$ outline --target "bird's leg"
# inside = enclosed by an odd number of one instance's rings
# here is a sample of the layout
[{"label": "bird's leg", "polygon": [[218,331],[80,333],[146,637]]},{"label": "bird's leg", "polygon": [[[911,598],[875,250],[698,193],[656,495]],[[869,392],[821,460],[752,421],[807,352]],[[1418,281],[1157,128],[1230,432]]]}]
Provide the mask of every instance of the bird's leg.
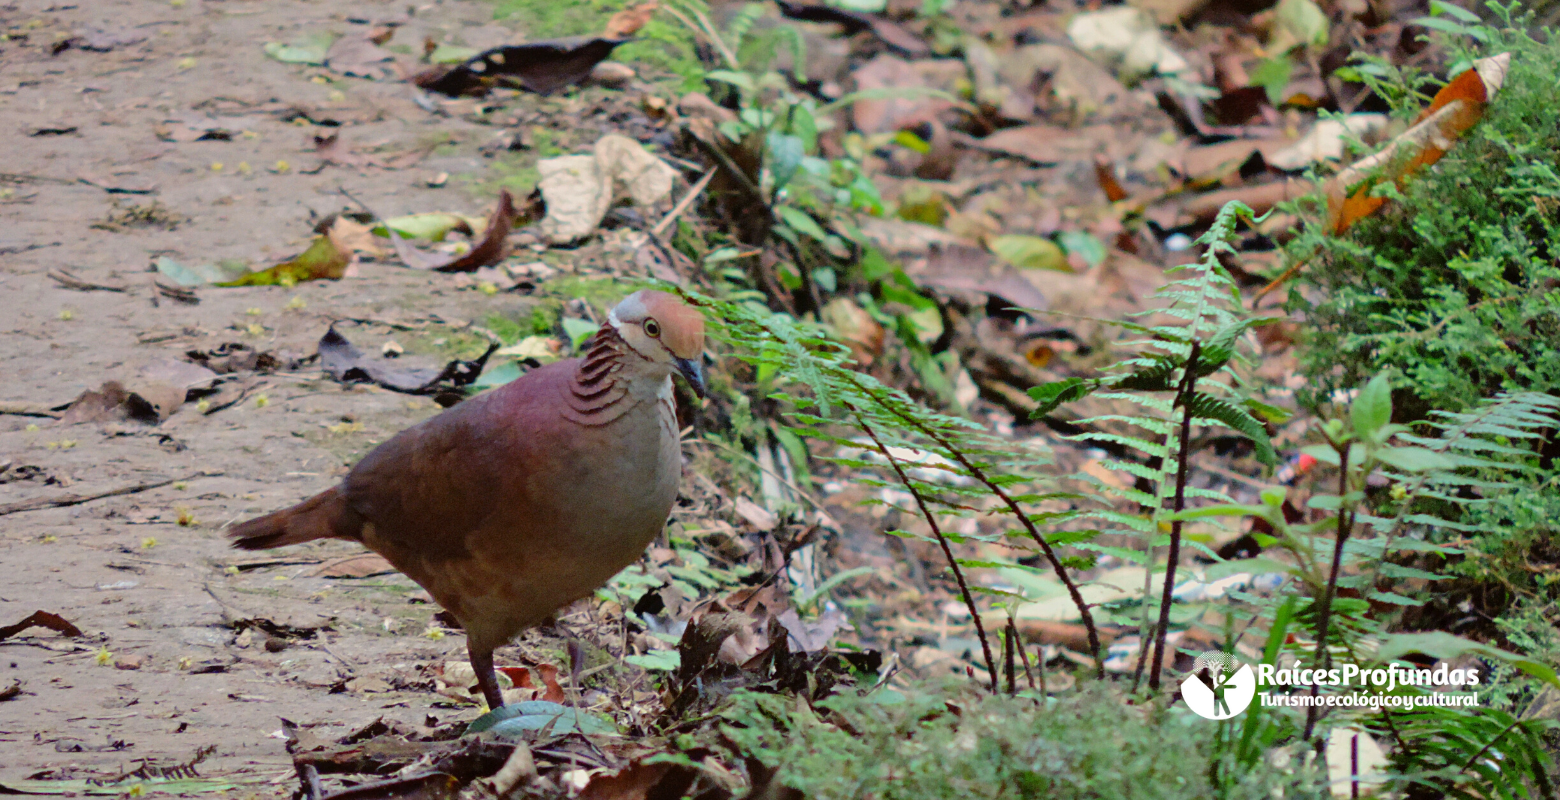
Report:
[{"label": "bird's leg", "polygon": [[492,651],[478,652],[476,648],[468,644],[469,660],[476,675],[478,683],[490,711],[495,710],[503,706],[502,692],[497,678]]}]

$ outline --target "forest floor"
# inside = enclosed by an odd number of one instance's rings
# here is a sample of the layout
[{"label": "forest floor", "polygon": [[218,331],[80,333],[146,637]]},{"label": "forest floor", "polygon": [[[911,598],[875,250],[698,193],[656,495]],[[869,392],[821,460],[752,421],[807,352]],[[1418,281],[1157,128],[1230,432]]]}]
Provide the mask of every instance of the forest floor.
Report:
[{"label": "forest floor", "polygon": [[[262,45],[360,13],[390,15],[394,2],[39,2],[0,4],[0,29],[25,33],[33,47],[0,44],[0,108],[7,151],[0,179],[0,359],[6,402],[49,409],[113,379],[133,383],[143,365],[230,343],[306,355],[336,319],[365,319],[351,334],[375,349],[392,336],[414,353],[439,352],[466,322],[496,313],[525,316],[526,299],[486,296],[450,276],[364,262],[353,279],[205,292],[196,306],[155,295],[147,266],[153,258],[272,260],[303,248],[316,219],[353,207],[342,187],[389,215],[475,205],[461,190],[427,185],[438,173],[471,174],[483,169],[472,125],[418,108],[403,84],[358,82],[347,97],[266,56]],[[320,577],[320,564],[359,549],[343,542],[312,545],[273,563],[228,549],[221,526],[290,503],[332,485],[371,444],[437,411],[433,401],[372,387],[339,385],[313,370],[271,375],[226,410],[206,415],[190,404],[154,428],[138,422],[63,425],[47,417],[0,415],[0,506],[172,480],[157,488],[69,506],[8,513],[0,519],[0,623],[10,624],[39,609],[63,615],[89,635],[73,642],[39,627],[0,643],[0,685],[19,678],[22,693],[0,704],[0,781],[46,772],[59,777],[111,774],[144,758],[181,763],[216,745],[201,771],[294,779],[277,718],[354,729],[381,717],[417,724],[475,717],[477,708],[431,709],[426,667],[464,656],[464,639],[423,637],[435,608],[397,573],[356,581]],[[409,170],[356,170],[330,165],[313,175],[312,127],[285,122],[288,108],[343,121],[354,141],[416,147],[427,141],[458,141]],[[403,31],[415,41],[454,29],[470,40],[509,38],[484,2],[445,2]],[[163,141],[158,126],[212,112],[243,132],[229,140]],[[73,47],[50,56],[50,43],[90,27],[144,39],[101,53]],[[264,618],[308,638],[244,637],[232,622]],[[154,204],[152,225],[103,229],[126,208]],[[59,269],[124,291],[80,291],[46,277]],[[109,193],[82,175],[136,190],[155,183],[153,194]]]}]

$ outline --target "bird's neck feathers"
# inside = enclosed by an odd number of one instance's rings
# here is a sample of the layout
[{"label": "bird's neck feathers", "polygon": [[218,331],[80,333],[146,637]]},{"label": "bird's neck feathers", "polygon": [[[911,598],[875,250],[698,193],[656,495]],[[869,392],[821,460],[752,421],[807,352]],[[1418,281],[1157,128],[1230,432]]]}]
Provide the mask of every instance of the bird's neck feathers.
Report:
[{"label": "bird's neck feathers", "polygon": [[670,367],[653,362],[636,352],[621,336],[614,325],[610,323],[600,328],[589,345],[568,385],[568,417],[581,424],[595,426],[612,422],[642,401],[671,394]]}]

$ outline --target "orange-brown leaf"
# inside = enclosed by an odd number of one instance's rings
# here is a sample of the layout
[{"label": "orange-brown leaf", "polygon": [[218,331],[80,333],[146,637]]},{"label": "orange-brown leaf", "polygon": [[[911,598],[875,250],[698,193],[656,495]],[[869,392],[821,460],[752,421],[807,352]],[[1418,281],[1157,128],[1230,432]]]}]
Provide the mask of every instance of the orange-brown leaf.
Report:
[{"label": "orange-brown leaf", "polygon": [[624,38],[632,35],[641,29],[653,16],[659,7],[659,0],[648,0],[617,12],[608,20],[602,35],[607,38]]},{"label": "orange-brown leaf", "polygon": [[1096,176],[1102,190],[1109,201],[1113,203],[1126,199],[1129,195],[1121,186],[1115,177],[1113,167],[1107,159],[1099,158],[1095,164]]}]

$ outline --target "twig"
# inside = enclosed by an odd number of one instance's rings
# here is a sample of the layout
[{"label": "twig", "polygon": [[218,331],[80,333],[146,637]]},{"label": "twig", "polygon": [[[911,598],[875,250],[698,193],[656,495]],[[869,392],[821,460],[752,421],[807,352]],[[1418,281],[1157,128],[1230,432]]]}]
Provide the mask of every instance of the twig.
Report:
[{"label": "twig", "polygon": [[1192,398],[1196,388],[1198,365],[1201,347],[1200,341],[1194,340],[1191,345],[1177,401],[1184,409],[1180,428],[1176,470],[1176,484],[1172,511],[1178,516],[1171,524],[1169,548],[1158,622],[1156,629],[1153,662],[1150,667],[1148,687],[1151,692],[1159,691],[1173,592],[1175,572],[1178,564],[1181,536],[1184,522],[1178,515],[1184,509],[1190,447],[1190,434],[1193,418]]},{"label": "twig", "polygon": [[85,495],[75,494],[52,498],[41,498],[0,505],[0,516],[29,511],[49,508],[73,506],[105,498],[133,494],[196,478],[222,474],[203,472],[180,478],[173,478],[155,482],[137,484],[103,492]]},{"label": "twig", "polygon": [[0,402],[0,415],[7,415],[41,417],[58,419],[62,416],[62,412],[57,412],[31,404],[8,402]]},{"label": "twig", "polygon": [[854,406],[850,406],[860,427],[869,436],[888,462],[902,484],[909,491],[943,551],[956,580],[975,627],[988,670],[992,694],[998,693],[998,672],[981,618],[966,580],[949,543],[924,499],[892,454]]},{"label": "twig", "polygon": [[1089,609],[1076,584],[1067,573],[1054,549],[1039,531],[1032,520],[1002,487],[994,482],[947,439],[910,415],[906,414],[881,398],[859,382],[852,380],[856,388],[871,397],[881,406],[942,446],[955,461],[1002,501],[1039,546],[1068,592],[1071,599],[1080,612],[1081,620],[1087,630],[1092,656],[1095,660],[1097,674],[1100,679],[1104,678],[1103,660],[1100,656],[1100,648],[1098,632]]},{"label": "twig", "polygon": [[1017,651],[1023,665],[1026,679],[1031,690],[1036,690],[1035,676],[1031,669],[1030,661],[1026,650],[1016,628],[1016,624],[1010,612],[1008,618],[1008,625],[1009,635],[1014,639]]},{"label": "twig", "polygon": [[102,290],[122,293],[129,290],[124,286],[94,283],[80,278],[69,271],[62,268],[50,269],[46,276],[68,288],[86,291]]},{"label": "twig", "polygon": [[[1317,627],[1317,643],[1323,669],[1329,668],[1331,661],[1327,640],[1331,611],[1341,567],[1342,554],[1352,526],[1352,515],[1340,506],[1338,516],[1334,551],[1329,578],[1325,589]],[[1348,468],[1351,442],[1345,442],[1339,452],[1339,496],[1341,504],[1349,493]],[[1302,739],[1310,740],[1318,715],[1318,706],[1314,703],[1308,707],[1307,720]],[[1319,692],[1319,684],[1313,682],[1310,695],[1315,698]],[[1323,743],[1318,742],[1319,749]]]},{"label": "twig", "polygon": [[712,167],[706,171],[687,193],[650,231],[651,235],[659,239],[678,217],[688,209],[708,185],[718,171],[719,167]]}]

